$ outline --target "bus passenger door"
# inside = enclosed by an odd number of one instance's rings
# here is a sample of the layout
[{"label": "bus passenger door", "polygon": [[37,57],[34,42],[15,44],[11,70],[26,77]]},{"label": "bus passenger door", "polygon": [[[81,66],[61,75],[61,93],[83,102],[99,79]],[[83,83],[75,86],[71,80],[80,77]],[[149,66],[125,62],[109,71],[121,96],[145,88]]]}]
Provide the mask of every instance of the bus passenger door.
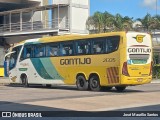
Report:
[{"label": "bus passenger door", "polygon": [[4,59],[4,76],[7,77],[8,77],[9,67],[9,56],[5,56]]},{"label": "bus passenger door", "polygon": [[13,82],[18,82],[17,79],[17,69],[16,65],[17,61],[16,52],[12,52],[10,56],[9,63],[9,77],[12,83]]}]

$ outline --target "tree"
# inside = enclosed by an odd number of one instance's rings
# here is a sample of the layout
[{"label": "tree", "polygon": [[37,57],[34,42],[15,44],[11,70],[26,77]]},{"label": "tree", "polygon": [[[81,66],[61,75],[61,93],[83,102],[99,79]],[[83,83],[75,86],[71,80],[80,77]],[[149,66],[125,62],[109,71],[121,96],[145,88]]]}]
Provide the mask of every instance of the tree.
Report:
[{"label": "tree", "polygon": [[88,30],[92,33],[92,32],[95,33],[100,33],[103,27],[103,13],[99,12],[95,12],[94,15],[89,17],[86,22],[86,26]]},{"label": "tree", "polygon": [[139,18],[136,20],[138,20],[142,23],[144,30],[145,31],[149,31],[149,27],[152,19],[151,15],[148,13],[147,14],[143,19]]},{"label": "tree", "polygon": [[126,30],[130,30],[132,29],[132,25],[133,21],[131,20],[134,18],[128,18],[130,17],[126,16],[124,18],[119,14],[117,14],[114,16],[106,11],[103,13],[99,12],[95,12],[93,16],[90,16],[86,22],[86,26],[87,28],[90,32],[91,33],[100,33],[104,32],[104,33],[108,31],[117,31]]},{"label": "tree", "polygon": [[99,12],[95,12],[93,16],[93,19],[95,27],[98,31],[98,33],[100,33],[103,25],[103,13]]},{"label": "tree", "polygon": [[110,31],[112,31],[113,26],[114,22],[114,16],[109,13],[106,11],[103,13],[103,20],[102,18],[103,26],[103,31],[104,33],[108,30],[107,29]]},{"label": "tree", "polygon": [[127,16],[123,17],[119,14],[116,14],[115,17],[114,21],[115,31],[129,30],[132,30],[132,25],[133,21],[131,20],[134,18],[130,18]]},{"label": "tree", "polygon": [[86,26],[87,30],[92,31],[90,30],[95,30],[96,29],[95,24],[93,17],[94,16],[90,16],[87,20],[86,22]]},{"label": "tree", "polygon": [[152,30],[159,29],[160,27],[160,16],[158,15],[157,15],[153,17],[152,18],[149,24],[149,29]]},{"label": "tree", "polygon": [[134,18],[130,18],[127,16],[126,15],[123,19],[123,29],[126,30],[132,30],[133,28],[132,29],[133,20],[132,19]]},{"label": "tree", "polygon": [[120,14],[116,14],[114,18],[114,21],[115,31],[119,31],[123,29],[123,19],[121,15]]}]

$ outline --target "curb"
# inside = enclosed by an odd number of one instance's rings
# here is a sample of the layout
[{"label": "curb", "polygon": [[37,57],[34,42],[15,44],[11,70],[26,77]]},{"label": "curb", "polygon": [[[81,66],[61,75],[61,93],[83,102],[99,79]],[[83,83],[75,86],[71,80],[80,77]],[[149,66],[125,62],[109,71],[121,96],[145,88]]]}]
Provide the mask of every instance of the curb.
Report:
[{"label": "curb", "polygon": [[9,82],[9,78],[5,77],[0,77],[0,86],[7,85],[11,84]]},{"label": "curb", "polygon": [[160,83],[160,81],[152,81],[151,83],[155,84],[156,82],[157,84]]}]

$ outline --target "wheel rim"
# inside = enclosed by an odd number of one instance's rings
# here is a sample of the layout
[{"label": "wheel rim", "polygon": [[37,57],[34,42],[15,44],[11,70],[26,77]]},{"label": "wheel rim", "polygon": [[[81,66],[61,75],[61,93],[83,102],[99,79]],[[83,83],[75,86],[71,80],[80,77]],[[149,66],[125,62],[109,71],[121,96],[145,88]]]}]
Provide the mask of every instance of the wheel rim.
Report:
[{"label": "wheel rim", "polygon": [[79,81],[80,88],[81,87],[85,86],[84,85],[84,82],[81,78]]},{"label": "wheel rim", "polygon": [[28,82],[27,77],[23,77],[22,80],[22,84],[24,87],[28,87]]},{"label": "wheel rim", "polygon": [[77,79],[76,84],[78,89],[81,90],[87,90],[88,88],[88,83],[85,78],[84,76],[78,76]]},{"label": "wheel rim", "polygon": [[93,79],[91,83],[91,86],[94,88],[96,88],[100,85],[98,85],[98,81],[95,79]]},{"label": "wheel rim", "polygon": [[22,84],[25,85],[25,78],[22,78]]}]

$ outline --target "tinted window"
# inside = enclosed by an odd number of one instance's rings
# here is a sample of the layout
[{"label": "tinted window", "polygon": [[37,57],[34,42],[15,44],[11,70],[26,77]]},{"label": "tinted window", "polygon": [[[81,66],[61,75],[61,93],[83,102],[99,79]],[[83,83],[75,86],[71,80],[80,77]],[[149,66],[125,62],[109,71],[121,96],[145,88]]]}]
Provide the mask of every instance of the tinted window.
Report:
[{"label": "tinted window", "polygon": [[46,55],[45,52],[46,54],[45,49],[45,44],[37,44],[35,45],[34,46],[34,57],[44,57]]},{"label": "tinted window", "polygon": [[60,55],[60,51],[59,44],[57,43],[49,43],[51,44],[47,44],[46,47],[46,56],[48,57],[55,56],[59,56]]},{"label": "tinted window", "polygon": [[15,64],[17,62],[18,56],[20,51],[22,47],[23,46],[18,46],[14,48],[13,47],[12,51],[15,51],[14,54],[11,55],[11,58],[14,58]]},{"label": "tinted window", "polygon": [[[117,50],[119,46],[120,36],[110,36],[108,37],[94,38],[86,40],[82,40],[68,41],[59,43],[55,43],[39,44],[29,45],[25,45],[21,56],[21,60],[32,57],[45,57],[60,56],[64,56],[81,55],[85,55],[98,54],[102,54],[109,53],[113,52]],[[15,51],[20,51],[18,50],[17,50]]]},{"label": "tinted window", "polygon": [[105,53],[109,53],[113,52],[117,50],[119,46],[120,36],[115,36],[111,37],[106,37],[105,40],[106,41],[105,46],[105,50],[106,48]]},{"label": "tinted window", "polygon": [[83,41],[85,40],[80,40],[82,41],[77,41],[76,44],[76,53],[77,55],[81,55],[90,54],[91,52],[90,53],[91,49],[90,50],[91,46],[91,45],[89,40]]},{"label": "tinted window", "polygon": [[28,45],[24,46],[21,56],[20,60],[21,58],[21,60],[35,56],[34,55],[34,47],[31,45]]},{"label": "tinted window", "polygon": [[103,38],[95,38],[97,39],[93,39],[93,45],[92,50],[94,54],[97,54],[104,53],[104,49],[105,39]]},{"label": "tinted window", "polygon": [[22,47],[23,46],[19,46],[14,48],[13,47],[12,51],[15,51],[16,56],[18,57],[20,51]]},{"label": "tinted window", "polygon": [[13,69],[16,65],[17,57],[16,53],[12,53],[9,60],[9,70]]},{"label": "tinted window", "polygon": [[74,51],[73,42],[64,42],[60,44],[62,45],[61,46],[60,51],[62,56],[69,56],[74,55]]}]

